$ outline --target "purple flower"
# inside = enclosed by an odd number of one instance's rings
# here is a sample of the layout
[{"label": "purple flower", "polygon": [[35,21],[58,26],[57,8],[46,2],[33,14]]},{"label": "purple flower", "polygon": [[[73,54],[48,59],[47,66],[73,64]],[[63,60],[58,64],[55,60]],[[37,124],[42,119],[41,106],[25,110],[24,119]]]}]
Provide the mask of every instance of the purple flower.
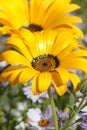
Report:
[{"label": "purple flower", "polygon": [[85,129],[83,130],[87,130],[87,122],[83,122],[79,125],[83,128]]},{"label": "purple flower", "polygon": [[85,36],[84,40],[87,44],[87,34],[85,34]]},{"label": "purple flower", "polygon": [[62,126],[65,122],[65,121],[68,117],[69,116],[67,112],[64,112],[57,109],[59,108],[56,108],[57,113],[59,117],[59,119],[58,124],[61,129],[61,124]]},{"label": "purple flower", "polygon": [[79,115],[80,115],[80,116],[83,120],[83,122],[81,122],[80,127],[84,128],[84,130],[87,130],[87,107],[83,107],[85,108],[81,109],[85,111],[81,111]]},{"label": "purple flower", "polygon": [[61,119],[64,120],[67,118],[68,118],[68,113],[60,111],[58,111],[58,114]]},{"label": "purple flower", "polygon": [[85,121],[87,121],[87,113],[85,112],[80,112],[80,114],[79,114],[81,118]]}]

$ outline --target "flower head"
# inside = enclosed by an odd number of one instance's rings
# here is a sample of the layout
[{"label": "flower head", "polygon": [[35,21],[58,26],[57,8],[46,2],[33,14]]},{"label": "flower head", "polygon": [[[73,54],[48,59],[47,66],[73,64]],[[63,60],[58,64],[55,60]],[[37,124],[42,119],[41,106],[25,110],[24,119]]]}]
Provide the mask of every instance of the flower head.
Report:
[{"label": "flower head", "polygon": [[54,129],[52,117],[52,111],[50,106],[48,106],[45,112],[46,113],[42,113],[40,109],[38,108],[34,109],[34,108],[29,109],[27,113],[28,119],[29,117],[29,122],[27,122],[28,124],[29,125],[39,129],[40,130],[52,129],[53,130]]},{"label": "flower head", "polygon": [[[10,66],[5,69],[1,75],[1,80],[5,82],[9,79],[12,85],[14,85],[18,83],[22,83],[23,84],[30,80],[31,79],[33,79],[32,84],[32,90],[33,94],[39,94],[42,92],[46,91],[49,87],[52,82],[54,86],[59,95],[63,95],[67,90],[67,83],[70,79],[72,81],[75,90],[78,90],[78,84],[80,80],[76,73],[70,72],[70,69],[76,69],[81,70],[87,73],[87,61],[85,57],[86,55],[87,57],[87,50],[86,50],[80,46],[76,40],[71,37],[73,36],[69,33],[64,32],[60,34],[56,35],[54,31],[46,30],[39,33],[32,33],[26,29],[22,29],[21,34],[22,32],[24,36],[23,40],[18,37],[19,36],[13,35],[12,37],[8,38],[7,42],[10,44],[11,48],[1,54],[0,59],[1,60],[6,60]],[[11,49],[14,48],[13,50]]]},{"label": "flower head", "polygon": [[75,10],[80,8],[77,4],[73,4],[72,5],[71,0],[49,0],[51,1],[45,0],[29,0],[31,1],[25,0],[9,0],[7,5],[7,1],[5,0],[1,0],[0,3],[0,22],[2,25],[0,28],[0,32],[6,34],[4,33],[9,33],[14,31],[18,31],[15,29],[21,29],[19,28],[24,27],[28,29],[33,32],[38,31],[40,31],[44,29],[48,29],[59,30],[63,31],[67,29],[70,30],[72,30],[75,36],[76,35],[82,37],[83,37],[83,35],[79,28],[75,26],[75,23],[81,23],[82,21],[80,17],[76,16],[70,15],[71,12],[75,11]]}]

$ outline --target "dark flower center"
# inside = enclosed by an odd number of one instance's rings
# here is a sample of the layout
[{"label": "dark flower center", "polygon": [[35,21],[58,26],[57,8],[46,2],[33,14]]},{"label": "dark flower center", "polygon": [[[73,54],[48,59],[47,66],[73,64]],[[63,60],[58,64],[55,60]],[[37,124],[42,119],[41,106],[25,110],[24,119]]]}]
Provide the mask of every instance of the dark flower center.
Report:
[{"label": "dark flower center", "polygon": [[41,26],[33,24],[28,25],[30,26],[24,27],[26,28],[32,32],[40,31],[44,29],[41,27]]},{"label": "dark flower center", "polygon": [[46,127],[49,123],[49,121],[48,120],[44,118],[45,119],[40,120],[38,123],[38,125],[42,127]]},{"label": "dark flower center", "polygon": [[59,66],[59,59],[57,57],[50,54],[43,54],[45,55],[41,55],[33,59],[31,65],[32,63],[33,68],[37,70],[38,71],[43,72],[48,71],[52,71]]}]

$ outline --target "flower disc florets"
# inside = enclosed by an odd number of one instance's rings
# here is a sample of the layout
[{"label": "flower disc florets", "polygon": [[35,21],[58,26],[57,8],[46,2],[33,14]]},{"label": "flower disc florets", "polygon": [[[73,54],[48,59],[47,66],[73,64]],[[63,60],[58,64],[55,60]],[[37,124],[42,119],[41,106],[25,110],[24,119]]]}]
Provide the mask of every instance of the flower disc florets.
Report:
[{"label": "flower disc florets", "polygon": [[44,118],[45,119],[40,120],[38,123],[38,125],[42,127],[46,127],[49,123],[49,121],[48,120]]},{"label": "flower disc florets", "polygon": [[32,63],[33,68],[37,70],[38,71],[43,72],[48,71],[52,71],[59,66],[59,61],[57,57],[50,54],[43,54],[45,55],[41,55],[33,59],[31,65]]}]

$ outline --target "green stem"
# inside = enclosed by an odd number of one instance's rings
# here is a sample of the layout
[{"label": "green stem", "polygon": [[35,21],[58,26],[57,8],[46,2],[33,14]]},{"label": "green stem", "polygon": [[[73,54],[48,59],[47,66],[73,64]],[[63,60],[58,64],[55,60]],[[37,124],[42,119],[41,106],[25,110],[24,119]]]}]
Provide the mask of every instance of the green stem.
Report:
[{"label": "green stem", "polygon": [[58,123],[57,116],[55,108],[55,105],[52,95],[50,88],[49,87],[48,91],[50,102],[52,108],[53,116],[54,124],[55,130],[58,130]]},{"label": "green stem", "polygon": [[11,130],[12,121],[10,119],[9,124],[7,128],[7,130]]},{"label": "green stem", "polygon": [[69,126],[72,120],[75,116],[75,115],[79,113],[79,112],[83,106],[83,104],[85,100],[86,97],[84,96],[81,101],[79,105],[76,109],[75,111],[70,118],[66,121],[65,125],[64,125],[62,130],[67,130],[67,129]]}]

